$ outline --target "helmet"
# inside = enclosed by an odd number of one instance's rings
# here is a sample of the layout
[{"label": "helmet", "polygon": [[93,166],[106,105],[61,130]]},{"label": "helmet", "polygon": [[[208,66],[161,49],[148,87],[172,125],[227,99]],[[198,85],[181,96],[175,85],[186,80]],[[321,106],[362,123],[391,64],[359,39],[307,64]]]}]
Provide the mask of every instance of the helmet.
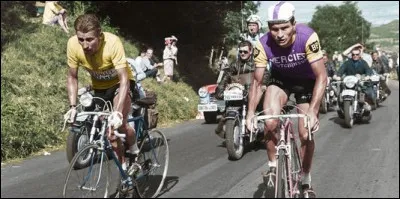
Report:
[{"label": "helmet", "polygon": [[290,3],[282,1],[268,8],[268,23],[286,23],[291,20],[294,16],[295,11],[295,7]]},{"label": "helmet", "polygon": [[248,23],[246,24],[251,23],[256,23],[258,24],[258,28],[261,29],[261,21],[259,16],[257,15],[251,15],[247,18],[246,22]]}]

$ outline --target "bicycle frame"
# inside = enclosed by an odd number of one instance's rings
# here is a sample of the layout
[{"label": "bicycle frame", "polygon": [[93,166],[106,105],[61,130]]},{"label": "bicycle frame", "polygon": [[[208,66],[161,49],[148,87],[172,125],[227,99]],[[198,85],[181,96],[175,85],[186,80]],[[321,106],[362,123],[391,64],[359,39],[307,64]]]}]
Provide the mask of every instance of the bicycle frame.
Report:
[{"label": "bicycle frame", "polygon": [[[279,119],[280,123],[279,124],[279,133],[280,137],[277,144],[276,148],[276,152],[275,156],[279,159],[279,153],[282,149],[284,151],[286,168],[280,168],[277,165],[277,174],[279,171],[279,169],[284,169],[286,172],[286,177],[289,183],[284,186],[290,185],[288,186],[289,197],[293,198],[296,194],[300,194],[300,191],[295,187],[298,187],[298,183],[301,179],[301,160],[299,163],[299,171],[292,171],[292,153],[290,140],[295,138],[292,127],[293,124],[290,118],[304,118],[304,126],[308,129],[308,140],[312,140],[312,134],[310,128],[308,128],[310,125],[310,121],[307,115],[303,114],[282,114],[278,115],[267,115],[255,116],[255,119],[251,120],[254,122],[258,122],[259,120],[274,119]],[[275,184],[275,196],[277,196],[278,191],[280,188],[277,182]],[[292,179],[292,174],[300,173],[297,179]],[[294,146],[298,151],[296,142],[294,142]],[[254,131],[252,129],[251,133]],[[278,182],[278,177],[276,179]]]}]

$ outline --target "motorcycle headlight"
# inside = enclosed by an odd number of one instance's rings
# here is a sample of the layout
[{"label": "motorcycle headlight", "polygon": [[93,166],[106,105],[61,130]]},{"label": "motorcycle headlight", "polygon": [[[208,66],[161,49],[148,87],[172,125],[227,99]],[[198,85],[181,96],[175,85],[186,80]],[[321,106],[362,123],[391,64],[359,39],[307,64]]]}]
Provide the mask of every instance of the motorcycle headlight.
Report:
[{"label": "motorcycle headlight", "polygon": [[345,86],[348,88],[353,88],[354,87],[356,82],[350,81],[346,82],[345,81]]},{"label": "motorcycle headlight", "polygon": [[199,89],[198,92],[199,96],[202,97],[206,97],[208,93],[206,89],[206,88],[203,87]]},{"label": "motorcycle headlight", "polygon": [[93,98],[92,93],[91,95],[88,91],[87,93],[82,94],[79,99],[80,103],[85,107],[89,107],[91,106],[93,101]]}]

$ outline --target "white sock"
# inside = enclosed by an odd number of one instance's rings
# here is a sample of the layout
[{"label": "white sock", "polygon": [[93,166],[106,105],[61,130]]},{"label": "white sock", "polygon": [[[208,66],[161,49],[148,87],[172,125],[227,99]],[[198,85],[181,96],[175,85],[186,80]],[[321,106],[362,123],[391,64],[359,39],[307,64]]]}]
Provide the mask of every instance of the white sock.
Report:
[{"label": "white sock", "polygon": [[139,149],[137,145],[137,142],[135,142],[129,149],[132,154],[138,154],[139,153]]},{"label": "white sock", "polygon": [[276,167],[276,160],[272,161],[268,161],[268,166],[271,167]]},{"label": "white sock", "polygon": [[302,182],[303,184],[307,184],[310,185],[311,183],[311,174],[309,173],[304,173],[304,174]]},{"label": "white sock", "polygon": [[127,163],[125,162],[123,163],[122,164],[122,168],[125,172],[127,169]]}]

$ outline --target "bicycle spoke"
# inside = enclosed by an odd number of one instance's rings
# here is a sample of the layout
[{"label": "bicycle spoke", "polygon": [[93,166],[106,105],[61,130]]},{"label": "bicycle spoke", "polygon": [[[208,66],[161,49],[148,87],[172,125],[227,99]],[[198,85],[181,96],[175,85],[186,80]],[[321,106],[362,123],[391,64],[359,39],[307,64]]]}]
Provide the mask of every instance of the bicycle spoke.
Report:
[{"label": "bicycle spoke", "polygon": [[[107,156],[105,152],[99,149],[97,145],[88,145],[81,149],[75,156],[72,160],[69,167],[67,174],[63,192],[63,197],[81,197],[85,198],[90,197],[106,197],[108,193],[109,179],[110,169],[108,160]],[[84,154],[90,156],[90,163],[85,167],[79,169],[77,168],[75,169],[77,161]]]},{"label": "bicycle spoke", "polygon": [[156,130],[152,130],[147,133],[141,143],[139,156],[137,161],[141,167],[141,169],[136,175],[137,188],[139,193],[142,197],[156,197],[161,190],[163,186],[165,178],[167,173],[169,160],[169,150],[167,141],[164,135],[160,131]]}]

